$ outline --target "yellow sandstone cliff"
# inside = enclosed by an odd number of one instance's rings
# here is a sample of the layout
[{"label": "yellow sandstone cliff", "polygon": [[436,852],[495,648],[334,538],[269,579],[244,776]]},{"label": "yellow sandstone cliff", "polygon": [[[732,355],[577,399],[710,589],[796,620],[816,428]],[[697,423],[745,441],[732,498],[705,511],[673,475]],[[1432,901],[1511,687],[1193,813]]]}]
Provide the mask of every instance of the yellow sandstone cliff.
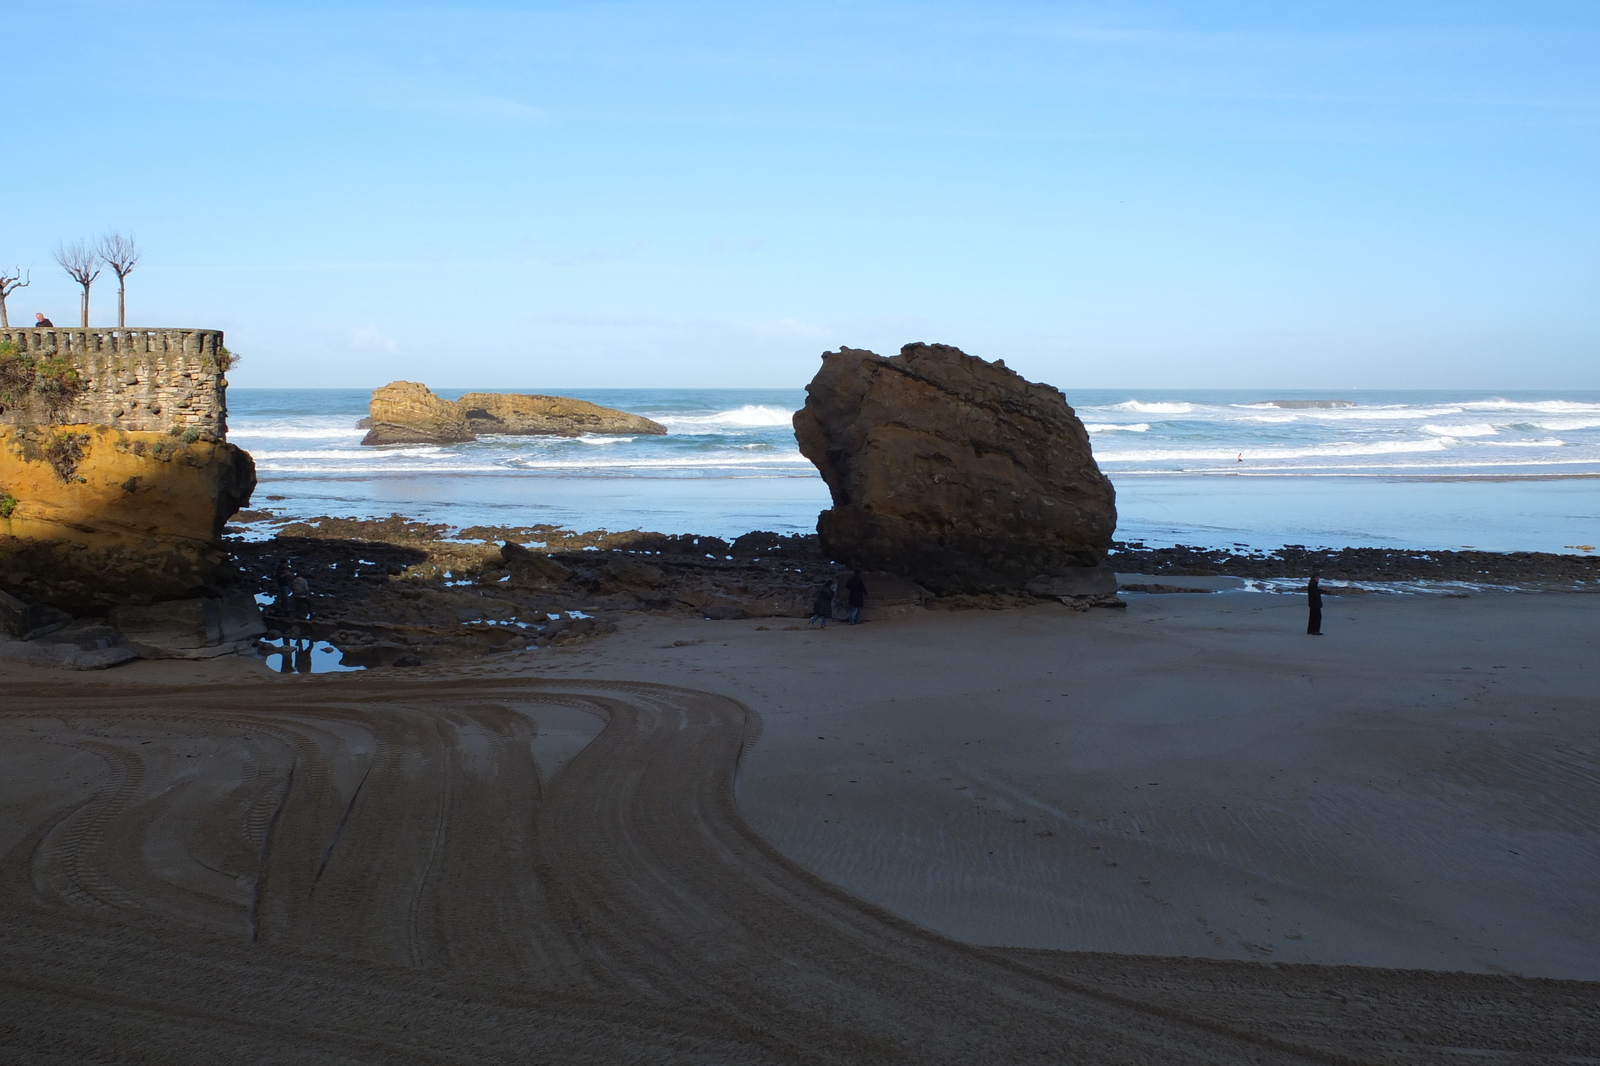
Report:
[{"label": "yellow sandstone cliff", "polygon": [[0,333],[0,476],[0,586],[70,610],[212,595],[229,580],[231,567],[220,540],[223,523],[248,501],[256,480],[250,454],[224,441],[226,352],[216,331],[26,330]]}]

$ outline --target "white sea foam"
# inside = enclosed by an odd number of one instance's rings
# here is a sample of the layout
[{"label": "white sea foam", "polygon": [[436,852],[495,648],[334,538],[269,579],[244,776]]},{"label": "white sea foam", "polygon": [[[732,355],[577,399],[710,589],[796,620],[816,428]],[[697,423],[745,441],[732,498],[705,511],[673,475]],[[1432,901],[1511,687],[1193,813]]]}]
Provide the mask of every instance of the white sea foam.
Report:
[{"label": "white sea foam", "polygon": [[1135,400],[1130,400],[1103,409],[1130,411],[1155,414],[1184,414],[1193,412],[1196,408],[1193,404],[1185,402],[1172,403],[1168,402],[1155,402],[1147,403]]},{"label": "white sea foam", "polygon": [[1145,433],[1149,431],[1151,427],[1149,423],[1116,424],[1112,423],[1085,423],[1085,429],[1090,433],[1128,432]]},{"label": "white sea foam", "polygon": [[1572,431],[1600,428],[1600,419],[1560,419],[1556,420],[1541,421],[1525,424],[1530,428],[1555,432]]},{"label": "white sea foam", "polygon": [[1495,435],[1498,431],[1494,426],[1480,423],[1454,426],[1426,424],[1421,427],[1423,431],[1441,436],[1458,437],[1474,437]]},{"label": "white sea foam", "polygon": [[678,426],[693,427],[763,427],[786,426],[791,424],[794,412],[779,407],[766,405],[745,405],[738,408],[701,416],[669,415],[655,415],[655,420],[671,428]]},{"label": "white sea foam", "polygon": [[260,423],[255,420],[247,422],[234,421],[229,427],[230,439],[242,438],[268,440],[359,439],[365,435],[365,430],[353,428],[346,419],[340,419],[338,425],[319,426],[315,425]]},{"label": "white sea foam", "polygon": [[[1444,451],[1453,443],[1447,437],[1413,441],[1343,442],[1299,448],[1254,448],[1244,452],[1246,462],[1255,463],[1312,458]],[[1233,448],[1217,449],[1156,449],[1122,452],[1095,452],[1098,462],[1185,461],[1235,461],[1240,452]]]},{"label": "white sea foam", "polygon": [[1488,441],[1476,442],[1485,446],[1498,447],[1558,447],[1565,446],[1567,442],[1559,438],[1542,438],[1537,440],[1527,441]]},{"label": "white sea foam", "polygon": [[1459,405],[1465,410],[1520,410],[1551,413],[1584,413],[1600,415],[1600,403],[1590,403],[1560,400],[1534,401],[1496,399],[1464,402]]}]

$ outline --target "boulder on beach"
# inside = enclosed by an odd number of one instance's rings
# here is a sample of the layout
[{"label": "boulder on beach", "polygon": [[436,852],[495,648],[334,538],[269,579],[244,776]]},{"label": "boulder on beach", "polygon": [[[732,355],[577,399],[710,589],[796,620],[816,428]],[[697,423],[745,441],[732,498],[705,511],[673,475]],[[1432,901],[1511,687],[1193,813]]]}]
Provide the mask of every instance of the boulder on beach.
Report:
[{"label": "boulder on beach", "polygon": [[1002,592],[1114,601],[1115,577],[1103,563],[1116,525],[1114,488],[1095,463],[1086,430],[1057,388],[1027,381],[999,361],[989,363],[948,345],[908,344],[893,358],[847,347],[827,354],[793,423],[801,452],[817,466],[830,490],[834,506],[819,515],[818,530],[825,553],[855,568],[900,574],[939,595]]},{"label": "boulder on beach", "polygon": [[455,401],[442,400],[423,384],[399,380],[374,391],[369,406],[364,445],[408,444],[413,443],[444,444],[472,441],[480,434],[542,435],[575,437],[587,434],[610,435],[664,435],[668,429],[648,418],[566,397],[518,394],[470,393]]}]

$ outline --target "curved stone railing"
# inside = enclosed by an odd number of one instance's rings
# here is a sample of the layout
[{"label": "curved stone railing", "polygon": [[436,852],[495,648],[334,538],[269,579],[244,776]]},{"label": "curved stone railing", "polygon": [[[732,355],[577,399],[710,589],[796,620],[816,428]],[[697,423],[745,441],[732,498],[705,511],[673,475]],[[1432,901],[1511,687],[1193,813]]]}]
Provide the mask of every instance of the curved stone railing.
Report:
[{"label": "curved stone railing", "polygon": [[59,357],[96,354],[125,355],[148,354],[181,354],[216,360],[217,351],[223,346],[223,333],[217,330],[162,328],[124,328],[28,327],[0,329],[0,342],[10,342],[26,354],[53,353]]},{"label": "curved stone railing", "polygon": [[107,424],[124,430],[190,433],[212,440],[226,439],[226,351],[221,330],[161,328],[0,328],[0,343],[10,343],[20,355],[33,359],[59,359],[69,362],[78,375],[79,388],[69,405],[52,409],[36,398],[19,396],[0,406],[0,425],[46,421],[55,424]]}]

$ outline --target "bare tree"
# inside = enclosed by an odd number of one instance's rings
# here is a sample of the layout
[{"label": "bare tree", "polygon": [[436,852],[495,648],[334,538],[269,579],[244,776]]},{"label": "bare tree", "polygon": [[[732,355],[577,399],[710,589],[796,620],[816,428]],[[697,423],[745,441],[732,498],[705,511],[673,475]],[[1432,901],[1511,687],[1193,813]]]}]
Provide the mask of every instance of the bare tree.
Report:
[{"label": "bare tree", "polygon": [[10,272],[0,271],[0,328],[9,328],[6,300],[16,289],[28,286],[31,282],[31,272],[25,275],[19,265]]},{"label": "bare tree", "polygon": [[98,251],[99,258],[114,271],[119,280],[118,301],[118,328],[125,327],[125,287],[127,275],[135,269],[142,254],[131,235],[125,236],[112,230],[100,239]]},{"label": "bare tree", "polygon": [[86,241],[80,240],[69,245],[58,244],[55,254],[56,261],[82,288],[80,307],[82,327],[87,328],[89,324],[90,287],[100,271],[97,266],[99,258],[97,250]]}]

